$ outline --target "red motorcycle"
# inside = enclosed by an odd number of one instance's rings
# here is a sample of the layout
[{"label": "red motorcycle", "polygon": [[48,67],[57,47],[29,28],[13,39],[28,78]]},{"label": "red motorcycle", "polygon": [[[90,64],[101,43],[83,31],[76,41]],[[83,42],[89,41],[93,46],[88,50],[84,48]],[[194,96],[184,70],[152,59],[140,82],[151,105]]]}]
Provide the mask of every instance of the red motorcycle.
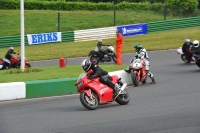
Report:
[{"label": "red motorcycle", "polygon": [[132,77],[132,80],[134,85],[137,86],[141,83],[146,83],[147,76],[146,72],[145,63],[143,60],[139,59],[135,59],[130,66],[130,67],[132,70],[132,75],[131,73]]},{"label": "red motorcycle", "polygon": [[[0,58],[0,70],[7,69],[9,65],[7,64],[11,64],[11,68],[20,68],[21,62],[21,58],[17,56],[15,56],[10,60],[9,60],[5,58],[1,59],[3,58]],[[24,63],[25,67],[26,67],[30,68],[31,66],[27,60],[26,61],[26,57],[24,61],[25,65]]]},{"label": "red motorcycle", "polygon": [[120,87],[119,92],[117,96],[114,95],[113,90],[113,89],[102,83],[101,83],[99,78],[89,79],[88,78],[93,72],[91,69],[87,74],[85,73],[81,74],[75,84],[76,87],[77,85],[77,92],[81,93],[80,94],[80,100],[83,106],[88,109],[91,110],[95,110],[98,106],[99,105],[104,104],[115,101],[119,104],[122,105],[124,105],[128,103],[130,99],[129,96],[128,92],[125,89],[127,85],[127,84],[122,82],[120,77],[119,79],[118,76],[111,76],[111,81],[115,84],[117,83],[119,86]]}]

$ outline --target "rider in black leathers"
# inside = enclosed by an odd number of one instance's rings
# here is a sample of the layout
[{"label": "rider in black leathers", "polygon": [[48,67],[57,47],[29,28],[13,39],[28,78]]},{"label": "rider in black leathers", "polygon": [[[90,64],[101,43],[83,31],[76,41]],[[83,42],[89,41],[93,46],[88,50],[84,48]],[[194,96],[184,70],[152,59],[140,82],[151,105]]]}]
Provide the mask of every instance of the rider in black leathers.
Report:
[{"label": "rider in black leathers", "polygon": [[182,49],[183,53],[185,54],[187,59],[190,60],[191,60],[191,58],[193,54],[190,50],[190,46],[194,45],[193,44],[190,40],[191,39],[185,39],[185,43],[183,44]]},{"label": "rider in black leathers", "polygon": [[10,69],[11,65],[12,61],[11,61],[13,57],[12,54],[20,54],[18,52],[14,52],[14,48],[13,47],[9,47],[9,48],[6,54],[5,53],[5,58],[9,60],[11,62],[6,62],[6,64]]},{"label": "rider in black leathers", "polygon": [[105,54],[106,57],[105,53],[106,54],[104,50],[101,49],[101,46],[111,46],[107,44],[103,44],[102,42],[102,39],[99,39],[97,45],[98,52],[95,53],[100,57],[100,60],[102,60]]},{"label": "rider in black leathers", "polygon": [[93,72],[89,77],[88,79],[91,79],[99,77],[101,82],[105,84],[113,89],[116,96],[118,94],[118,90],[119,90],[118,86],[111,82],[111,80],[110,82],[111,78],[108,74],[108,72],[103,70],[97,65],[93,64],[87,59],[86,59],[82,61],[81,66],[82,66],[84,71],[87,72],[91,69],[93,70]]}]

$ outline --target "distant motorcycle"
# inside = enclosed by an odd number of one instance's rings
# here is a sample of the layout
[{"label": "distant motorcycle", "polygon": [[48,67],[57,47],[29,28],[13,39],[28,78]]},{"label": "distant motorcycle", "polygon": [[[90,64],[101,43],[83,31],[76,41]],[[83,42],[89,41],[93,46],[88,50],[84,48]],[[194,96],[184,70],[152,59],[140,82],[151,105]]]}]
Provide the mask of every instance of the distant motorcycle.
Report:
[{"label": "distant motorcycle", "polygon": [[[101,63],[106,62],[111,62],[113,60],[116,64],[117,62],[117,60],[116,55],[114,51],[114,48],[111,44],[108,48],[104,49],[103,48],[100,52],[96,46],[96,49],[94,50],[92,50],[89,52],[90,60],[93,64],[98,64],[99,62],[103,62]],[[98,51],[99,52],[103,53],[104,56],[101,60],[100,57],[98,55]]]},{"label": "distant motorcycle", "polygon": [[194,54],[193,55],[195,59],[195,63],[200,69],[200,55]]},{"label": "distant motorcycle", "polygon": [[130,66],[132,71],[132,80],[134,85],[137,86],[142,82],[142,83],[146,83],[147,76],[146,72],[145,63],[143,60],[139,59],[135,59],[131,64]]},{"label": "distant motorcycle", "polygon": [[[183,47],[179,47],[177,50],[177,53],[181,55],[181,60],[182,58],[183,62],[188,63],[196,61],[195,60],[193,56],[192,56],[190,60],[187,59],[185,54],[183,53],[182,48]],[[191,52],[191,49],[190,50]]]},{"label": "distant motorcycle", "polygon": [[[11,64],[11,68],[20,68],[21,64],[21,58],[17,56],[14,56],[12,60],[11,61],[5,58],[0,58],[0,70],[2,70],[7,69],[9,65],[7,64]],[[24,64],[25,62],[25,67],[26,67],[30,68],[31,66],[27,60],[26,59],[25,57]]]},{"label": "distant motorcycle", "polygon": [[122,82],[120,77],[119,79],[118,76],[111,76],[111,81],[119,86],[119,91],[118,95],[115,96],[113,90],[113,89],[102,83],[101,83],[99,78],[89,79],[88,78],[93,72],[93,70],[91,70],[87,73],[84,73],[80,75],[75,85],[77,88],[77,92],[81,93],[80,94],[80,100],[83,106],[88,109],[90,110],[94,110],[99,106],[97,105],[105,104],[107,103],[116,101],[117,103],[121,105],[125,105],[128,104],[129,100],[130,100],[128,92],[125,89],[127,85],[127,84]]}]

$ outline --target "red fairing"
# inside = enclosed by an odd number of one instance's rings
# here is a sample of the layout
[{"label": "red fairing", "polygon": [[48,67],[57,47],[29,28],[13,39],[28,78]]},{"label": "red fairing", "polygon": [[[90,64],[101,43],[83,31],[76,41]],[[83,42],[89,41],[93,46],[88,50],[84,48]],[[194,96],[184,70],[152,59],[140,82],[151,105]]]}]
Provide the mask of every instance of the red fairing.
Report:
[{"label": "red fairing", "polygon": [[[87,79],[87,76],[86,76],[82,78],[78,81],[77,81],[75,85],[76,85],[78,90],[76,91],[80,92],[84,92],[89,96],[91,95],[89,89],[91,89],[91,91],[95,92],[95,93],[98,97],[100,105],[101,104],[109,102],[112,102],[113,100],[113,89],[109,87],[104,84],[101,83],[99,78],[97,78],[90,80]],[[118,78],[117,76],[112,76],[112,82],[115,84],[117,82]],[[81,81],[83,85],[78,88],[79,83],[81,83]]]},{"label": "red fairing", "polygon": [[[143,60],[141,63],[142,65],[138,68],[140,69],[134,69],[133,67],[129,67],[132,69],[133,73],[135,73],[137,77],[137,79],[141,82],[143,82],[144,81],[146,77],[146,72],[145,63]],[[133,66],[134,62],[133,61],[131,66]]]},{"label": "red fairing", "polygon": [[13,63],[18,63],[19,60],[18,57],[13,57],[15,58],[10,58],[10,61]]}]

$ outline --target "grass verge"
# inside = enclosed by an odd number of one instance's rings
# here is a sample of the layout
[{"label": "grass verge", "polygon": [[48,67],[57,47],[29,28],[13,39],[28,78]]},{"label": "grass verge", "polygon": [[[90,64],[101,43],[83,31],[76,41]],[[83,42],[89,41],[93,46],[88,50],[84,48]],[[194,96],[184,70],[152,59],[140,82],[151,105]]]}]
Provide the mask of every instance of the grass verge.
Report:
[{"label": "grass verge", "polygon": [[[36,80],[54,79],[61,78],[66,78],[77,77],[82,73],[84,72],[81,66],[79,65],[71,65],[73,66],[68,66],[65,68],[60,68],[56,66],[41,67],[37,68],[31,68],[28,73],[26,69],[24,73],[20,73],[20,71],[16,69],[17,70],[1,70],[0,73],[1,77],[4,77],[0,79],[0,83],[11,82],[16,82]],[[127,67],[126,65],[119,66],[112,64],[108,65],[100,65],[101,68],[109,72],[114,71],[121,70]]]},{"label": "grass verge", "polygon": [[[61,32],[65,31],[74,30],[89,29],[94,28],[109,27],[114,25],[114,15],[113,11],[59,11],[60,13],[60,30]],[[25,10],[24,14],[25,18],[25,33],[28,34],[40,33],[53,32],[58,31],[57,22],[58,24],[58,11],[48,10]],[[116,25],[124,25],[138,23],[151,22],[158,21],[162,21],[164,18],[162,14],[159,14],[152,11],[142,11],[127,10],[123,11],[117,11],[116,14]],[[20,10],[0,10],[0,18],[4,18],[0,20],[0,25],[1,29],[0,36],[20,35]],[[167,16],[167,19],[173,19],[178,18],[178,17]]]},{"label": "grass verge", "polygon": [[[200,27],[195,27],[193,28],[189,28],[174,30],[169,31],[152,33],[140,36],[124,37],[123,52],[124,53],[130,53],[134,52],[133,45],[137,43],[141,43],[147,50],[161,50],[172,49],[180,47],[183,43],[185,38],[190,38],[193,42],[194,38],[200,40],[199,36],[200,34]],[[39,45],[27,46],[25,48],[25,55],[29,61],[57,59],[61,57],[67,58],[76,57],[87,56],[90,50],[95,49],[97,42],[98,41],[89,41],[85,42],[79,42],[57,43],[43,44]],[[6,51],[7,53],[7,48],[0,48],[0,58],[5,56]],[[115,38],[111,39],[107,39],[103,40],[105,44],[110,42],[115,45]],[[20,47],[15,47],[15,51],[20,50]]]}]

